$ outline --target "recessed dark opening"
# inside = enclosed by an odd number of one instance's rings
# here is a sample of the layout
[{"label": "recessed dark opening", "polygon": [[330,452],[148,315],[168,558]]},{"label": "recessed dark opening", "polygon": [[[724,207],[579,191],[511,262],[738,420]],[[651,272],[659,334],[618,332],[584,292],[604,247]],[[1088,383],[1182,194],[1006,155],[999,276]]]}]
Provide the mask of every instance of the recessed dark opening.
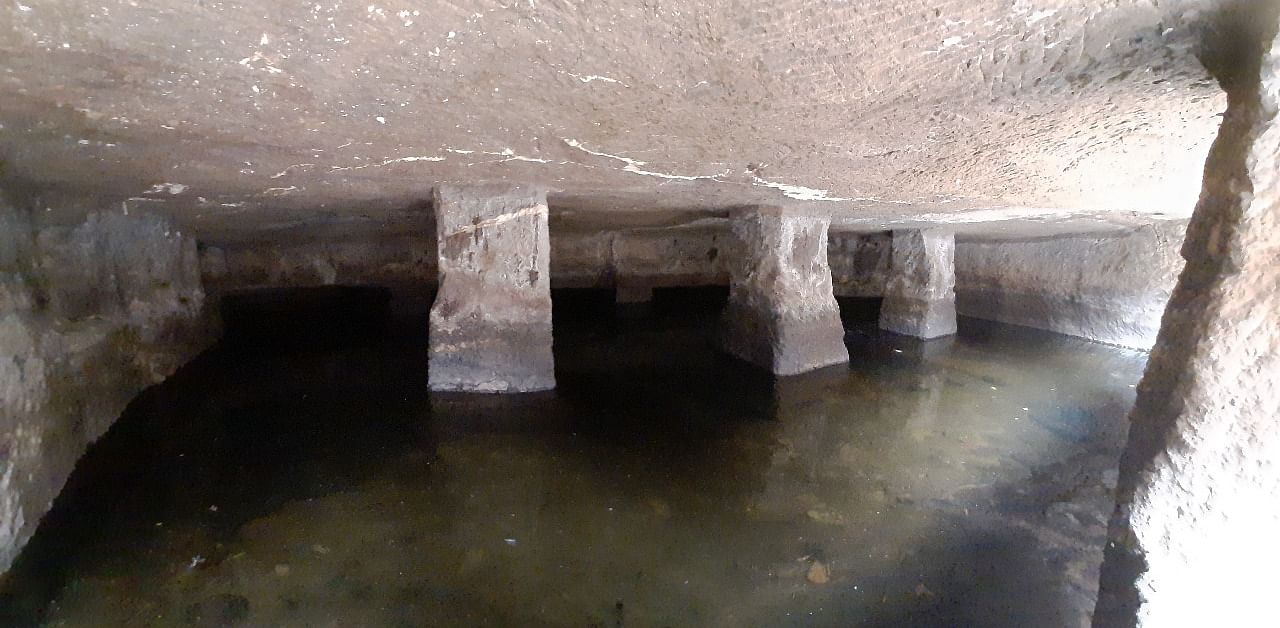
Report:
[{"label": "recessed dark opening", "polygon": [[222,298],[221,309],[224,326],[224,344],[242,349],[267,348],[273,349],[330,347],[364,343],[381,339],[386,335],[390,318],[391,292],[385,288],[373,286],[324,286],[314,287],[255,290],[230,294]]},{"label": "recessed dark opening", "polygon": [[654,290],[654,308],[657,313],[664,314],[683,314],[717,312],[728,302],[729,290],[728,286],[694,286],[692,287],[680,287],[658,288]]},{"label": "recessed dark opening", "polygon": [[874,322],[878,321],[880,311],[883,301],[882,297],[836,297],[839,306],[842,320],[847,327],[852,324]]},{"label": "recessed dark opening", "polygon": [[615,298],[614,289],[588,288],[566,288],[552,290],[553,310],[553,324],[564,322],[577,322],[604,319],[612,316]]}]

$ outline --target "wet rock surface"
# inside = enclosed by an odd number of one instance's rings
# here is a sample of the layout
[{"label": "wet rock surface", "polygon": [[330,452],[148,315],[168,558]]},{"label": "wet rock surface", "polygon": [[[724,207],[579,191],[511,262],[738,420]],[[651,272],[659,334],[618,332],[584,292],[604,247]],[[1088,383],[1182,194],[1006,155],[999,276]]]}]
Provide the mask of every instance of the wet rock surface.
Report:
[{"label": "wet rock surface", "polygon": [[1039,328],[1146,351],[1154,343],[1162,315],[1183,264],[1178,252],[1187,227],[1184,221],[1168,221],[1130,232],[1105,236],[1084,236],[1014,240],[967,240],[956,243],[956,308],[962,315]]}]

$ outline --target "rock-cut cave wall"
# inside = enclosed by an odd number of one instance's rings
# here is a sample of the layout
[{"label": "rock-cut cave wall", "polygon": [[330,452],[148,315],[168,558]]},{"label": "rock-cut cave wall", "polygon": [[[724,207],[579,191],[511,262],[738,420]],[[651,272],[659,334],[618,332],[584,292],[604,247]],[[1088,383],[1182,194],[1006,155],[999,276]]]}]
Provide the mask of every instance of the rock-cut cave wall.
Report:
[{"label": "rock-cut cave wall", "polygon": [[[204,285],[212,301],[225,292],[259,288],[302,287],[342,284],[378,285],[393,289],[398,294],[413,293],[436,282],[437,266],[433,227],[426,225],[412,233],[310,234],[286,234],[285,241],[255,240],[206,242],[201,248],[200,262]],[[737,254],[723,224],[682,228],[613,230],[551,230],[551,282],[554,288],[593,288],[728,285],[728,266]],[[887,276],[891,238],[886,233],[830,233],[828,251],[835,295],[843,297],[881,297]]]},{"label": "rock-cut cave wall", "polygon": [[1162,315],[1183,264],[1178,252],[1186,227],[1186,221],[1159,223],[1120,235],[1083,235],[1025,240],[971,240],[958,242],[955,254],[956,304],[959,315],[1042,329],[1130,348],[1148,350],[1155,341]]},{"label": "rock-cut cave wall", "polygon": [[94,212],[75,225],[40,225],[31,212],[0,203],[0,573],[7,569],[49,508],[83,451],[107,430],[134,396],[147,386],[160,382],[200,350],[211,336],[203,311],[204,300],[194,239],[177,232],[165,218],[120,210]]},{"label": "rock-cut cave wall", "polygon": [[[0,204],[0,572],[7,568],[50,506],[82,452],[108,428],[138,391],[162,380],[214,339],[211,313],[222,295],[236,290],[345,284],[381,285],[412,299],[427,298],[437,272],[435,244],[427,226],[355,233],[345,229],[264,234],[256,239],[198,244],[162,216],[121,209],[95,211],[76,224],[46,224],[39,213]],[[1055,331],[1131,347],[1148,347],[1181,264],[1176,252],[1186,223],[1172,223],[1112,236],[1065,236],[1027,240],[960,240],[955,253],[957,306],[961,314]],[[662,229],[562,230],[552,234],[551,281],[558,287],[622,288],[726,284],[729,269],[741,255],[721,224]],[[886,233],[831,233],[827,244],[833,290],[837,296],[882,297],[891,269],[892,238]]]},{"label": "rock-cut cave wall", "polygon": [[[1183,262],[1178,253],[1187,222],[1168,221],[1121,233],[1061,235],[1019,239],[958,238],[955,251],[956,307],[960,315],[1037,328],[1130,348],[1147,350],[1154,340],[1161,316]],[[201,250],[203,281],[212,299],[226,292],[252,288],[363,284],[386,286],[403,295],[417,294],[436,282],[436,251],[429,224],[413,232],[345,234],[286,233],[278,243],[267,239],[212,243]],[[557,288],[655,287],[728,284],[728,268],[739,255],[722,224],[713,223],[677,228],[606,230],[551,230],[551,284]],[[889,274],[892,239],[888,233],[831,232],[827,251],[834,292],[838,297],[882,297]]]}]

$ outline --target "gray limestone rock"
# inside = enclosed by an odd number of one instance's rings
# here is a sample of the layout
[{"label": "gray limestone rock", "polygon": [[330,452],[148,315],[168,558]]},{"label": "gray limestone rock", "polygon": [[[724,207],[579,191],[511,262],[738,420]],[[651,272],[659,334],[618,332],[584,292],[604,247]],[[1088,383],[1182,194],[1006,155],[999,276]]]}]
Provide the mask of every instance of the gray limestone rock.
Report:
[{"label": "gray limestone rock", "polygon": [[954,254],[954,235],[948,231],[928,229],[924,230],[901,230],[893,232],[891,274],[886,284],[886,294],[881,308],[880,327],[891,332],[927,339],[954,334],[956,329]]},{"label": "gray limestone rock", "polygon": [[430,314],[430,349],[429,380],[432,390],[479,392],[527,392],[555,388],[552,348],[552,307],[550,295],[549,240],[545,192],[519,186],[489,185],[468,187],[438,187],[435,193],[440,278],[438,292]]},{"label": "gray limestone rock", "polygon": [[849,356],[843,340],[843,326],[833,292],[827,254],[828,218],[792,213],[773,207],[757,207],[738,212],[731,218],[731,227],[743,259],[730,265],[730,298],[722,316],[718,343],[726,352],[780,375],[791,375],[849,361]]}]

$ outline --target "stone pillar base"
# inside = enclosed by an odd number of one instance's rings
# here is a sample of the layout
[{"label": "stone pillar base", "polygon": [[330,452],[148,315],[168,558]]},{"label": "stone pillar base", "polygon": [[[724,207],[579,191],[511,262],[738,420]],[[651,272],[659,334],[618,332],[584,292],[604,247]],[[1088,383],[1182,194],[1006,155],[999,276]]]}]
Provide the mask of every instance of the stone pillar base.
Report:
[{"label": "stone pillar base", "polygon": [[495,393],[544,391],[555,388],[554,363],[551,347],[552,330],[550,325],[532,325],[520,327],[458,329],[449,333],[432,328],[429,379],[430,389],[438,391],[450,391]]},{"label": "stone pillar base", "polygon": [[895,333],[926,339],[952,335],[957,331],[955,300],[946,298],[928,300],[905,297],[885,298],[881,308],[879,323],[880,328]]},{"label": "stone pillar base", "polygon": [[849,355],[844,342],[844,331],[838,313],[809,321],[787,321],[762,319],[758,312],[743,309],[730,304],[722,315],[721,329],[716,344],[724,351],[738,358],[769,370],[777,375],[793,375],[832,365],[849,363]]}]

